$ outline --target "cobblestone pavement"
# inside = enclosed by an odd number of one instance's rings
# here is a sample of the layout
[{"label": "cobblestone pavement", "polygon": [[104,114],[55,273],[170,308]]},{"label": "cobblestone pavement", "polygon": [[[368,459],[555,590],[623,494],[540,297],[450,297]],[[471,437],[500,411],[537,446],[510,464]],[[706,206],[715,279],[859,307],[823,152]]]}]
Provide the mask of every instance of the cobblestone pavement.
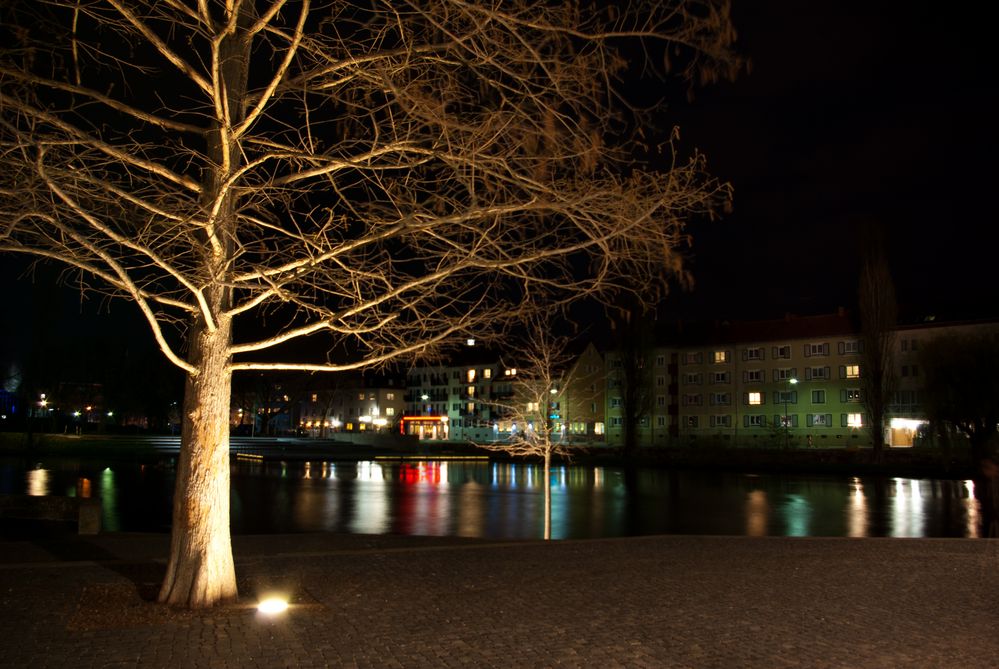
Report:
[{"label": "cobblestone pavement", "polygon": [[[0,667],[207,667],[880,667],[999,667],[999,542],[988,540],[727,538],[671,536],[588,541],[489,543],[474,540],[313,535],[238,537],[234,540],[241,604],[201,613],[173,611],[150,602],[163,571],[167,537],[152,535],[105,535],[89,538],[0,541]],[[252,608],[259,596],[271,591],[289,593],[294,604],[287,614],[269,619]]]}]

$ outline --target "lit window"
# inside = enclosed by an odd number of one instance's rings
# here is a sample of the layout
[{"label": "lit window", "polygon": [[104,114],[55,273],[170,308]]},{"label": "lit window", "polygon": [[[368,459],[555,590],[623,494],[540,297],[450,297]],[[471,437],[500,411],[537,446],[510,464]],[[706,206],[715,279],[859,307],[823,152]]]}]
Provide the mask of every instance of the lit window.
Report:
[{"label": "lit window", "polygon": [[487,368],[483,370],[483,375],[485,379],[490,379],[491,377],[491,368]]},{"label": "lit window", "polygon": [[473,413],[475,409],[475,405],[474,402],[470,402],[466,404],[466,409],[468,413]]},{"label": "lit window", "polygon": [[386,400],[390,401],[394,400],[394,394],[393,392],[389,392],[387,393],[386,394]]},{"label": "lit window", "polygon": [[594,422],[594,434],[599,435],[604,434],[605,430],[603,422]]},{"label": "lit window", "polygon": [[859,365],[847,365],[845,368],[845,374],[846,378],[860,378],[860,369]]},{"label": "lit window", "polygon": [[538,402],[528,402],[526,411],[530,412],[534,411],[538,411],[540,406]]},{"label": "lit window", "polygon": [[809,422],[811,426],[816,426],[823,427],[829,425],[828,414],[811,414],[809,417]]},{"label": "lit window", "polygon": [[394,416],[394,408],[392,407],[387,407],[385,410],[386,416]]},{"label": "lit window", "polygon": [[714,351],[713,356],[714,363],[718,364],[725,363],[729,362],[729,355],[728,351]]},{"label": "lit window", "polygon": [[476,370],[474,369],[470,369],[468,370],[467,371],[467,382],[472,384],[475,380],[476,376]]},{"label": "lit window", "polygon": [[359,393],[358,394],[358,400],[362,401],[365,400],[366,395],[362,392],[361,392]]},{"label": "lit window", "polygon": [[311,401],[314,403],[318,401],[318,395],[317,393],[313,393],[311,396]]},{"label": "lit window", "polygon": [[753,405],[758,405],[762,404],[762,392],[749,392],[748,395],[748,404]]},{"label": "lit window", "polygon": [[853,428],[860,428],[863,426],[862,421],[862,414],[858,413],[847,414],[847,426]]},{"label": "lit window", "polygon": [[477,341],[473,338],[468,338],[466,341],[466,345],[469,346],[474,346],[476,342]]}]

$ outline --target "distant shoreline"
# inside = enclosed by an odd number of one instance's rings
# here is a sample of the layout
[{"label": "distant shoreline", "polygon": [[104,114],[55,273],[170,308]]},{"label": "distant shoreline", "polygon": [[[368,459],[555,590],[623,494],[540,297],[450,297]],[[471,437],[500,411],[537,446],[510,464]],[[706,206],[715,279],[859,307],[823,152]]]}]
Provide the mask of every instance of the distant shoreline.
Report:
[{"label": "distant shoreline", "polygon": [[[616,467],[634,466],[772,473],[902,476],[920,478],[973,478],[979,475],[965,451],[922,448],[886,449],[881,463],[876,463],[870,448],[794,449],[705,446],[697,447],[641,447],[632,457],[626,457],[620,448],[597,446],[577,450],[568,464]],[[229,445],[234,458],[272,460],[330,460],[339,461],[437,459],[462,460],[482,459],[509,461],[514,459],[501,452],[487,451],[470,444],[400,440],[391,435],[361,443],[343,438],[354,435],[341,435],[342,440],[262,437],[233,437]],[[30,443],[26,433],[0,433],[0,456],[54,456],[146,461],[176,456],[180,437],[141,435],[91,435],[33,434]]]}]

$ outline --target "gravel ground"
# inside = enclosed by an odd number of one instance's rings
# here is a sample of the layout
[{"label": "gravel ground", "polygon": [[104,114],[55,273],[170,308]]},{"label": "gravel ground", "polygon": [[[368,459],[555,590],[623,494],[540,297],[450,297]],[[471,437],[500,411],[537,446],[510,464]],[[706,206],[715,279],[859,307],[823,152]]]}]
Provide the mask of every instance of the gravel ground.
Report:
[{"label": "gravel ground", "polygon": [[[51,537],[0,540],[0,667],[554,667],[999,667],[999,543],[992,540],[940,539],[815,539],[670,536],[584,541],[491,543],[478,540],[370,536],[308,535],[235,537],[234,544],[242,601],[208,612],[174,611],[151,602],[164,569],[165,535],[106,535],[91,538]],[[292,608],[280,617],[265,617],[253,608],[259,596],[274,591],[291,597]]]}]

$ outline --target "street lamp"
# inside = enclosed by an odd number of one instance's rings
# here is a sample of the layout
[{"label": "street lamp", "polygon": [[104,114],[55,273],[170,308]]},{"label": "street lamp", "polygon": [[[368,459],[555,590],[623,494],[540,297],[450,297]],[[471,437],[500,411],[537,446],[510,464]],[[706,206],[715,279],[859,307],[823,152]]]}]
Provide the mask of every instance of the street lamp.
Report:
[{"label": "street lamp", "polygon": [[788,398],[790,394],[790,387],[797,384],[798,380],[793,377],[787,378],[786,388],[784,395],[784,416],[785,438],[785,447],[789,449],[789,431],[788,402]]}]

